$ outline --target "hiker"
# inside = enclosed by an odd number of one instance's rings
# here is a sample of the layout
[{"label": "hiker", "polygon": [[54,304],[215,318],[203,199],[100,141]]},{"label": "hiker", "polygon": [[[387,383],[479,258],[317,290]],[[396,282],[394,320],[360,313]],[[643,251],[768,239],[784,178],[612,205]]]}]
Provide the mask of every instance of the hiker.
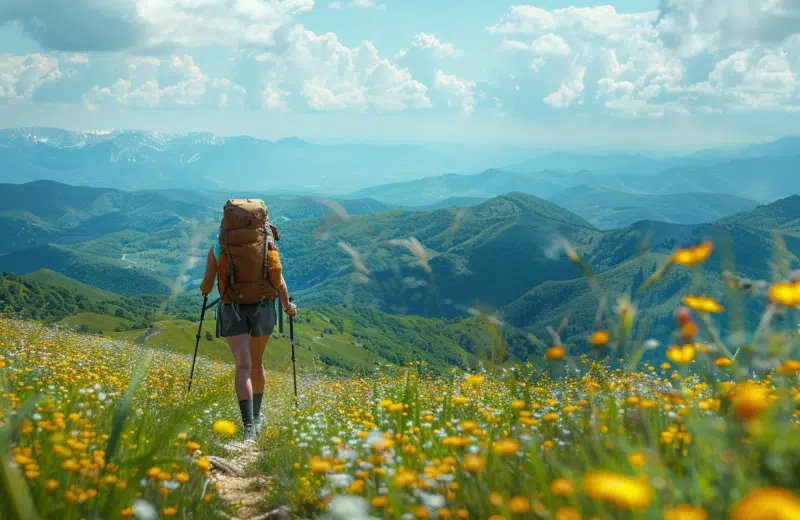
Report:
[{"label": "hiker", "polygon": [[205,273],[200,289],[203,296],[207,296],[213,288],[215,277],[221,300],[217,313],[217,336],[226,338],[232,352],[236,366],[235,387],[243,422],[245,439],[255,438],[255,430],[266,423],[261,411],[265,381],[265,370],[263,366],[263,355],[277,320],[275,300],[279,298],[283,310],[290,316],[296,315],[296,306],[290,301],[277,248],[275,242],[280,239],[278,231],[268,220],[267,207],[261,199],[231,199],[226,203],[217,241],[209,250]]}]

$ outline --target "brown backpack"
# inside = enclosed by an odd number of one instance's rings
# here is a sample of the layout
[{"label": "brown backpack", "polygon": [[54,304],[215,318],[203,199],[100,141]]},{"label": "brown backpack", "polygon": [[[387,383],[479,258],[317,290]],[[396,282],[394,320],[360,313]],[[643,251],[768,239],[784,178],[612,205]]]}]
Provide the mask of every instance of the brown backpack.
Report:
[{"label": "brown backpack", "polygon": [[219,236],[221,254],[218,263],[218,288],[224,303],[256,304],[265,299],[273,299],[277,297],[277,290],[270,282],[268,276],[268,250],[276,249],[275,241],[280,240],[277,228],[269,223],[267,207],[262,199],[229,199],[225,205]]}]

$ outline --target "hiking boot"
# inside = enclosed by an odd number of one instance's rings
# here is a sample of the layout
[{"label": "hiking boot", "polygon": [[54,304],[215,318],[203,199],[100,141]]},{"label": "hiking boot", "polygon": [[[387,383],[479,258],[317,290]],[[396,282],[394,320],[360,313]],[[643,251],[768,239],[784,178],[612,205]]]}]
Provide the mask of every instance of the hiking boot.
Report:
[{"label": "hiking boot", "polygon": [[244,439],[247,440],[254,440],[256,437],[256,433],[255,429],[253,425],[245,425],[244,430]]},{"label": "hiking boot", "polygon": [[264,415],[258,415],[260,416],[256,417],[254,426],[257,431],[261,431],[265,427],[267,423],[266,419]]}]

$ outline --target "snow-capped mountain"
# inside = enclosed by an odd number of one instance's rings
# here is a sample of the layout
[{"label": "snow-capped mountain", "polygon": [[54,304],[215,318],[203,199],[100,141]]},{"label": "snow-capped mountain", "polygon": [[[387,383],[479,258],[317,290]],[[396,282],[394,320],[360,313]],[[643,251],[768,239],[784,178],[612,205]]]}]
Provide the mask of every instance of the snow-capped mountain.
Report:
[{"label": "snow-capped mountain", "polygon": [[319,145],[295,138],[270,141],[245,136],[221,137],[208,133],[164,133],[135,130],[75,131],[50,128],[29,127],[0,130],[0,182],[18,183],[46,179],[72,184],[131,189],[178,187],[189,188],[272,188],[299,192],[320,190],[329,193],[341,193],[391,180],[417,178],[450,170],[467,170],[471,167],[462,159],[415,146]]}]

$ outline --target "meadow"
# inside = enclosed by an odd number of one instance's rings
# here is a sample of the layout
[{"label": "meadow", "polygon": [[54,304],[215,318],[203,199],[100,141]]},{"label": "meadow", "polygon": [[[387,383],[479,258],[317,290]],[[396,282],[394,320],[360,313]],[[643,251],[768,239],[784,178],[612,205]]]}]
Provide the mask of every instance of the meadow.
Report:
[{"label": "meadow", "polygon": [[[648,338],[646,325],[637,316],[637,299],[673,270],[686,270],[698,281],[714,246],[707,242],[678,250],[633,294],[599,294],[595,325],[584,333],[592,350],[578,351],[560,339],[569,320],[547,338],[531,338],[543,347],[544,359],[483,365],[473,371],[434,372],[423,360],[399,366],[383,364],[360,376],[309,370],[301,372],[299,401],[292,407],[290,374],[280,368],[268,374],[268,425],[259,438],[264,457],[250,470],[269,476],[262,507],[288,505],[298,517],[367,518],[551,519],[784,520],[800,518],[800,343],[798,332],[800,276],[780,260],[774,264],[775,280],[763,287],[730,277],[724,301],[693,293],[695,282],[675,312],[673,341],[663,346]],[[237,511],[217,497],[207,455],[217,453],[236,427],[230,365],[202,358],[192,393],[184,391],[192,357],[145,346],[41,327],[33,322],[0,320],[0,422],[4,444],[0,512],[3,518],[210,518]],[[752,330],[738,329],[734,318],[725,334],[717,324],[744,300],[762,302],[763,316]],[[593,276],[576,252],[566,247],[567,256]]]}]

